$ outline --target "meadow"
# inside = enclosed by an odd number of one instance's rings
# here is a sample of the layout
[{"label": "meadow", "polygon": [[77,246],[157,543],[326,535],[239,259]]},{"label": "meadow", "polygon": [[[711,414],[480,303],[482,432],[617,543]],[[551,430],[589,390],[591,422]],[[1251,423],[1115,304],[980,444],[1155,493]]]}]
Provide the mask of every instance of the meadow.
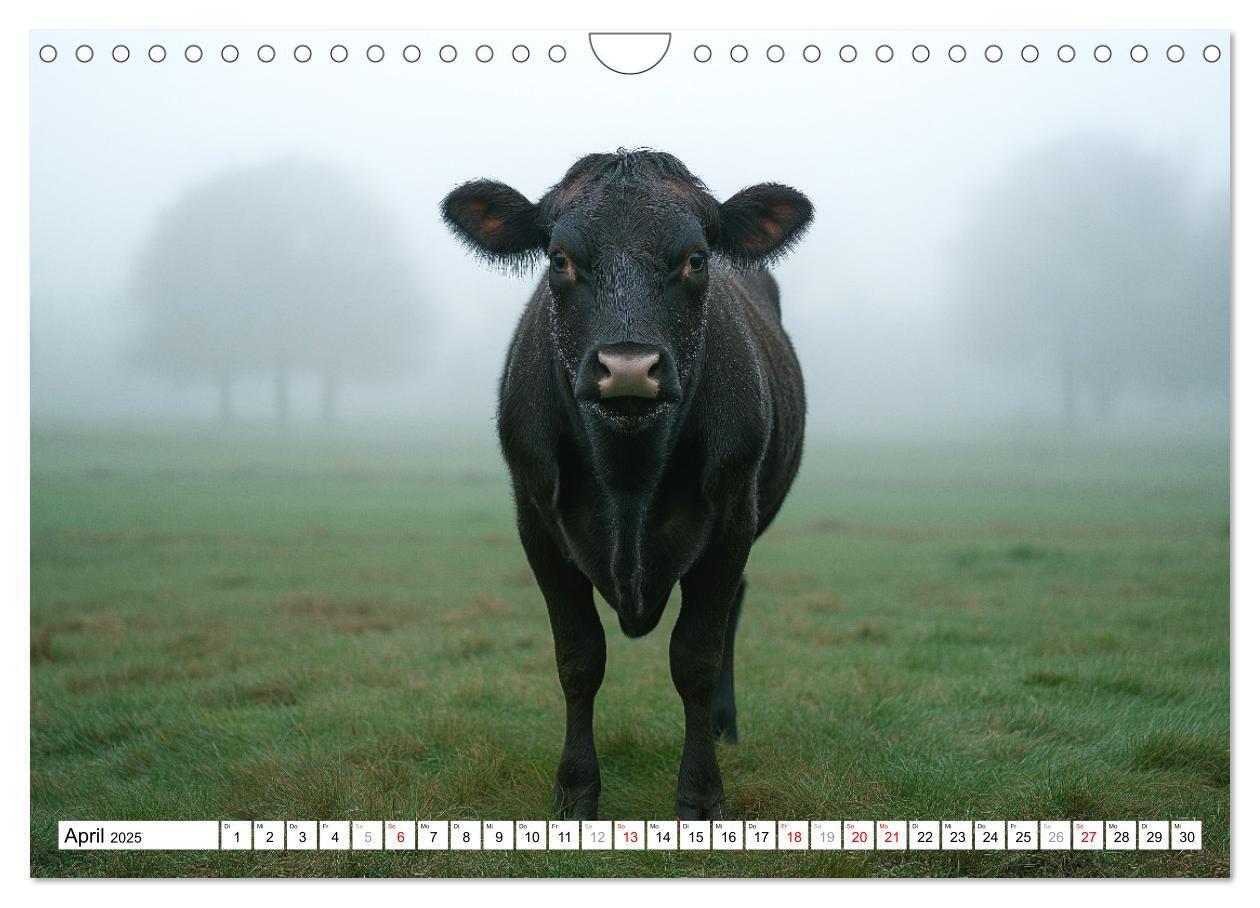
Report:
[{"label": "meadow", "polygon": [[[1202,819],[1202,852],[850,852],[630,853],[58,852],[58,819],[547,819],[564,721],[546,613],[517,541],[504,469],[485,429],[418,435],[43,429],[31,436],[31,874],[38,876],[1220,876],[1229,874],[1229,459],[1225,443],[1064,438],[1048,433],[965,440],[859,442],[810,437],[800,480],[777,522],[754,549],[735,662],[741,743],[719,748],[730,817],[774,819]],[[642,641],[623,639],[604,605],[610,659],[595,713],[606,819],[671,818],[683,720],[666,661],[676,597],[660,628]]]}]

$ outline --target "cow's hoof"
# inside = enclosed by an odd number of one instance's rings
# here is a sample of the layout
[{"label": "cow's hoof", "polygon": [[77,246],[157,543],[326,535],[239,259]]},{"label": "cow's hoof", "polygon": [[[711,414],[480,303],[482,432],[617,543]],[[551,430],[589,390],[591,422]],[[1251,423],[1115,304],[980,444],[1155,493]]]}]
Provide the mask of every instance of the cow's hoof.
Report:
[{"label": "cow's hoof", "polygon": [[728,715],[718,714],[714,716],[713,725],[715,738],[727,744],[735,744],[738,740],[737,728],[734,713]]},{"label": "cow's hoof", "polygon": [[692,802],[679,798],[676,803],[676,815],[679,820],[719,820],[724,818],[724,799],[721,795],[710,801]]},{"label": "cow's hoof", "polygon": [[592,794],[588,788],[580,791],[573,791],[557,784],[554,791],[553,804],[553,811],[559,819],[588,820],[597,819],[598,801],[598,791]]},{"label": "cow's hoof", "polygon": [[735,744],[738,738],[737,731],[736,712],[733,702],[726,702],[720,701],[715,703],[712,712],[712,722],[715,738],[726,743]]}]

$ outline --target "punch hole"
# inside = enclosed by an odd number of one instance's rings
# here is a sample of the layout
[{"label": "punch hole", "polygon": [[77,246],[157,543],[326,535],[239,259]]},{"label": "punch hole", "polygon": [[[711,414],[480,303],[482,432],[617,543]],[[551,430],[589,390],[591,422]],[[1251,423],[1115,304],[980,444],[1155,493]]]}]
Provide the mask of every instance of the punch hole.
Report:
[{"label": "punch hole", "polygon": [[1097,62],[1104,63],[1108,62],[1112,56],[1112,52],[1109,46],[1105,45],[1099,45],[1094,50],[1094,57]]},{"label": "punch hole", "polygon": [[304,43],[295,47],[293,52],[294,58],[298,63],[308,63],[312,58],[313,54],[311,48]]},{"label": "punch hole", "polygon": [[672,34],[668,32],[591,32],[588,37],[591,51],[599,63],[611,71],[623,75],[639,75],[652,70],[664,59],[672,44]]},{"label": "punch hole", "polygon": [[202,49],[196,44],[186,46],[184,54],[186,60],[191,63],[199,62],[203,56]]},{"label": "punch hole", "polygon": [[550,47],[548,51],[548,56],[552,63],[561,63],[567,58],[567,52],[564,46],[556,44]]},{"label": "punch hole", "polygon": [[696,61],[700,63],[706,63],[710,61],[712,57],[712,49],[706,45],[701,44],[696,47],[693,52],[693,56]]},{"label": "punch hole", "polygon": [[529,60],[530,55],[530,51],[528,47],[524,45],[517,45],[512,48],[511,55],[512,59],[518,63],[523,63]]},{"label": "punch hole", "polygon": [[111,55],[115,62],[126,63],[130,56],[129,48],[125,45],[115,45],[112,51]]},{"label": "punch hole", "polygon": [[385,58],[385,52],[382,46],[374,44],[367,48],[366,55],[367,59],[373,63],[379,63]]},{"label": "punch hole", "polygon": [[263,63],[269,63],[274,61],[276,54],[274,47],[270,45],[264,44],[259,47],[257,51],[258,60]]},{"label": "punch hole", "polygon": [[920,63],[927,62],[930,57],[930,49],[924,45],[916,45],[912,50],[911,54],[913,61]]},{"label": "punch hole", "polygon": [[1177,63],[1181,62],[1184,58],[1184,50],[1180,45],[1174,44],[1169,47],[1167,51],[1167,58],[1170,62]]},{"label": "punch hole", "polygon": [[406,62],[413,63],[418,62],[421,57],[421,52],[419,47],[413,44],[410,44],[404,47],[402,54],[403,58]]},{"label": "punch hole", "polygon": [[457,59],[457,49],[453,46],[448,44],[442,46],[439,50],[439,58],[442,62],[449,63]]},{"label": "punch hole", "polygon": [[1143,45],[1139,44],[1133,46],[1130,51],[1130,56],[1133,62],[1141,63],[1146,61],[1148,57],[1148,49]]},{"label": "punch hole", "polygon": [[812,63],[816,63],[821,59],[822,53],[821,49],[817,45],[806,45],[802,52],[803,59],[807,62]]},{"label": "punch hole", "polygon": [[985,57],[988,62],[995,63],[1000,61],[1003,56],[1003,52],[1000,46],[996,45],[989,45],[985,51]]},{"label": "punch hole", "polygon": [[493,59],[494,53],[492,48],[488,45],[483,44],[477,47],[475,51],[475,58],[482,63],[488,63]]},{"label": "punch hole", "polygon": [[746,61],[748,57],[748,51],[745,46],[737,44],[730,49],[730,57],[733,62],[740,63]]},{"label": "punch hole", "polygon": [[878,62],[885,63],[890,62],[893,58],[895,51],[887,44],[878,46],[874,54]]},{"label": "punch hole", "polygon": [[1203,57],[1206,62],[1213,63],[1218,62],[1221,57],[1221,49],[1215,45],[1207,45],[1203,51]]},{"label": "punch hole", "polygon": [[57,52],[55,47],[51,45],[44,45],[39,49],[38,54],[39,58],[42,62],[49,63],[54,62],[57,56]]},{"label": "punch hole", "polygon": [[1025,62],[1032,63],[1037,61],[1039,57],[1039,49],[1034,45],[1025,45],[1021,51],[1021,57]]},{"label": "punch hole", "polygon": [[857,49],[852,45],[845,44],[847,45],[842,46],[839,52],[840,59],[846,63],[853,63],[857,58]]},{"label": "punch hole", "polygon": [[94,53],[90,45],[81,45],[76,48],[75,55],[76,59],[83,64],[89,62],[93,59]]},{"label": "punch hole", "polygon": [[148,56],[151,62],[160,63],[164,61],[166,57],[166,51],[163,45],[152,45],[148,51]]},{"label": "punch hole", "polygon": [[348,58],[348,50],[344,45],[336,44],[330,50],[330,59],[336,63],[344,63]]},{"label": "punch hole", "polygon": [[948,55],[949,58],[952,62],[959,63],[963,62],[966,58],[966,49],[961,45],[954,45],[949,48]]},{"label": "punch hole", "polygon": [[1075,49],[1070,45],[1066,44],[1059,47],[1057,53],[1058,58],[1061,62],[1068,63],[1073,61],[1075,57]]},{"label": "punch hole", "polygon": [[785,56],[785,52],[782,46],[776,44],[768,47],[766,53],[767,58],[771,63],[781,63]]},{"label": "punch hole", "polygon": [[227,63],[234,63],[239,57],[239,49],[234,45],[229,44],[222,47],[221,52],[221,59]]}]

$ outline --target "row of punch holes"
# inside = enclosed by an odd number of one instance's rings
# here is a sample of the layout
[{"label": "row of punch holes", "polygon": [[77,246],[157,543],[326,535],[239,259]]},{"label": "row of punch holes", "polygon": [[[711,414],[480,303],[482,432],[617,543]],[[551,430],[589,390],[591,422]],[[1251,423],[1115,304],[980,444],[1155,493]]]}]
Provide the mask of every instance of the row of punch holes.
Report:
[{"label": "row of punch holes", "polygon": [[[801,58],[808,63],[818,63],[825,55],[820,47],[811,43],[802,49]],[[772,63],[784,62],[788,54],[783,46],[774,43],[765,50],[766,59]],[[343,44],[335,44],[329,50],[329,59],[335,63],[345,63],[350,57],[350,50]],[[745,63],[752,54],[744,44],[734,44],[728,52],[733,63]],[[490,63],[495,57],[494,48],[483,43],[475,48],[473,56],[479,63]],[[380,44],[372,44],[363,54],[370,63],[381,63],[388,55]],[[881,63],[891,62],[895,57],[894,47],[882,43],[873,52],[874,59]],[[453,45],[445,44],[436,53],[440,62],[451,63],[458,59],[460,53]],[[276,59],[278,53],[272,45],[262,44],[256,50],[258,62],[269,63]],[[916,44],[909,54],[914,62],[925,63],[931,59],[931,51],[926,45]],[[708,63],[715,57],[712,48],[704,44],[694,47],[693,58],[700,63]],[[417,45],[410,44],[402,48],[401,57],[407,63],[419,62],[423,54]],[[555,44],[548,48],[546,56],[553,63],[565,62],[568,53],[563,45]],[[219,56],[226,63],[237,62],[241,51],[234,44],[221,46]],[[1187,56],[1182,45],[1172,44],[1166,48],[1165,55],[1169,62],[1179,63]],[[947,59],[955,63],[962,63],[968,55],[964,45],[954,44],[946,52]],[[308,45],[298,44],[292,53],[296,62],[305,63],[313,59],[314,53]],[[992,64],[1001,61],[1005,53],[999,45],[990,44],[983,51],[984,58]],[[1076,59],[1076,50],[1070,43],[1057,47],[1056,57],[1062,62],[1069,63]],[[1147,47],[1138,43],[1129,49],[1129,58],[1136,63],[1144,62],[1150,57]],[[82,44],[75,49],[74,58],[84,64],[95,58],[92,45]],[[860,54],[855,46],[846,43],[837,53],[842,62],[853,63]],[[205,54],[199,45],[191,44],[184,48],[184,58],[191,63],[200,62]],[[1094,48],[1093,57],[1097,62],[1106,63],[1113,58],[1112,48],[1101,43]],[[1036,45],[1028,44],[1021,47],[1020,58],[1031,64],[1039,59],[1040,51]],[[1202,55],[1205,62],[1214,63],[1221,59],[1221,49],[1213,43],[1203,47]],[[111,54],[113,61],[124,63],[130,59],[131,51],[125,44],[113,46]],[[528,46],[518,44],[511,49],[512,60],[522,64],[531,58]],[[168,54],[164,46],[156,44],[149,47],[147,55],[150,61],[160,64]],[[39,50],[39,59],[46,63],[54,62],[59,54],[54,45],[43,45]]]},{"label": "row of punch holes", "polygon": [[[344,44],[336,44],[329,47],[328,58],[332,63],[346,63],[350,58],[351,52]],[[225,44],[219,50],[220,59],[226,63],[236,63],[241,57],[240,49],[235,44]],[[256,57],[260,63],[271,63],[277,59],[276,48],[268,43],[257,46]],[[387,52],[380,44],[373,44],[366,48],[364,55],[370,63],[380,63],[386,59]],[[410,64],[420,62],[422,55],[421,47],[409,43],[401,50],[401,58]],[[315,57],[310,45],[300,44],[293,48],[293,59],[299,63],[308,63]],[[444,63],[454,63],[458,58],[459,52],[452,44],[441,45],[437,53],[438,59]],[[479,63],[490,63],[496,54],[491,46],[483,44],[474,49],[473,56]],[[90,63],[96,54],[91,45],[82,44],[75,48],[74,56],[79,63]],[[200,45],[190,44],[183,49],[186,62],[197,63],[203,59],[205,52]],[[563,45],[555,44],[548,48],[546,54],[548,60],[554,63],[564,62],[568,52]],[[518,44],[511,49],[511,57],[515,62],[524,63],[532,57],[529,46]],[[149,46],[147,56],[151,62],[160,63],[167,58],[167,50],[162,44]],[[111,57],[115,62],[124,63],[130,59],[131,51],[127,45],[120,44],[113,47]],[[54,62],[58,56],[57,48],[52,45],[43,45],[38,52],[40,60],[46,63]]]}]

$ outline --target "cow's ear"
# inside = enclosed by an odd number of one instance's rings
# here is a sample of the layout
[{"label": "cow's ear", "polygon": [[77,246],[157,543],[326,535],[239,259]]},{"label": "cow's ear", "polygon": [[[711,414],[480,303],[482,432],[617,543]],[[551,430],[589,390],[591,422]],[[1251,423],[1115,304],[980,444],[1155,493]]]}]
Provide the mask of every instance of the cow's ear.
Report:
[{"label": "cow's ear", "polygon": [[751,265],[764,264],[787,252],[804,233],[813,217],[813,206],[805,195],[788,186],[772,183],[762,183],[743,189],[720,206],[717,248],[736,261]]},{"label": "cow's ear", "polygon": [[544,252],[549,239],[539,220],[539,207],[513,188],[497,181],[478,180],[463,184],[447,195],[441,204],[442,216],[452,231],[472,248],[493,261],[509,264]]}]

